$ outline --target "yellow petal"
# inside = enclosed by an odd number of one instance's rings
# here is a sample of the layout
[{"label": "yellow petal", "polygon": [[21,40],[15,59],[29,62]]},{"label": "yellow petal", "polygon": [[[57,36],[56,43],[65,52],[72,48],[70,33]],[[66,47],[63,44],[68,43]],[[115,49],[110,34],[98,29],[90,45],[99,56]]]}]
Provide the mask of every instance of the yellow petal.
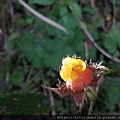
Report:
[{"label": "yellow petal", "polygon": [[66,81],[69,80],[67,81],[72,80],[70,78],[70,74],[66,73],[66,71],[65,70],[61,70],[60,73],[61,78]]},{"label": "yellow petal", "polygon": [[62,60],[62,64],[69,64],[71,59],[70,57],[67,57]]},{"label": "yellow petal", "polygon": [[74,80],[78,78],[78,74],[74,71],[72,71],[71,74],[71,79]]},{"label": "yellow petal", "polygon": [[61,69],[66,71],[67,72],[71,73],[70,72],[72,71],[72,67],[68,64],[63,64],[65,65],[62,65]]}]

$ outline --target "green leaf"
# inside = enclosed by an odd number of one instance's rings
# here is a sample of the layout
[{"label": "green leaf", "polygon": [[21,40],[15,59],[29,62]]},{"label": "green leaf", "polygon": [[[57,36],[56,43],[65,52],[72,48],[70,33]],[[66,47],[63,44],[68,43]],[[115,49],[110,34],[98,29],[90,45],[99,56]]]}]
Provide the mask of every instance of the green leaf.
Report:
[{"label": "green leaf", "polygon": [[81,8],[77,3],[72,1],[70,4],[70,8],[71,8],[73,13],[74,13],[76,17],[81,18],[82,17],[82,13]]},{"label": "green leaf", "polygon": [[105,75],[105,76],[114,77],[112,78],[116,77],[119,77],[120,79],[120,68],[116,68],[118,69],[112,69],[106,72]]},{"label": "green leaf", "polygon": [[87,5],[85,6],[84,6],[82,10],[85,12],[91,13],[93,16],[95,12],[94,9],[90,6],[92,5]]},{"label": "green leaf", "polygon": [[33,35],[27,31],[26,30],[23,34],[22,38],[21,38],[19,42],[18,40],[18,48],[23,52],[32,52],[34,45],[33,47],[34,41],[34,35]]},{"label": "green leaf", "polygon": [[71,29],[75,29],[77,27],[78,23],[76,21],[75,23],[75,18],[71,15],[67,14],[66,16],[63,16],[61,20],[63,25],[68,29],[71,30]]},{"label": "green leaf", "polygon": [[[107,109],[105,110],[110,110],[111,111],[115,110],[116,106],[119,105],[120,101],[120,79],[119,78],[115,78],[105,77],[105,80],[102,86],[101,85],[101,90],[103,90],[98,92],[101,92],[102,96],[103,97],[105,97],[101,99],[104,103],[104,110]],[[98,99],[100,99],[101,95],[100,98],[98,94]]]},{"label": "green leaf", "polygon": [[24,26],[28,25],[26,21],[23,19],[21,19],[17,21],[17,24],[23,26]]},{"label": "green leaf", "polygon": [[17,23],[18,25],[23,26],[31,25],[33,21],[33,19],[29,19],[29,18],[26,20],[22,18],[18,20]]},{"label": "green leaf", "polygon": [[61,18],[62,17],[67,15],[68,11],[66,6],[59,6],[59,9],[58,7],[60,14]]},{"label": "green leaf", "polygon": [[49,5],[53,4],[54,0],[34,0],[32,1],[36,4],[43,5]]},{"label": "green leaf", "polygon": [[66,4],[66,5],[72,1],[70,0],[63,0],[64,4]]},{"label": "green leaf", "polygon": [[96,59],[95,56],[96,58],[96,53],[97,51],[95,47],[91,47],[93,48],[89,50],[89,59],[91,59],[95,60]]},{"label": "green leaf", "polygon": [[23,76],[21,72],[19,71],[14,71],[10,76],[10,82],[14,84],[14,85],[18,85],[22,83],[23,82],[22,77]]},{"label": "green leaf", "polygon": [[[106,35],[106,39],[109,40],[110,43],[111,43],[112,46],[120,47],[120,40],[119,39],[120,38],[120,34],[119,34],[120,33],[120,23],[119,22],[115,26],[112,26],[111,30],[110,30],[108,35]],[[113,45],[113,44],[115,44]],[[112,43],[111,42],[112,42]]]},{"label": "green leaf", "polygon": [[17,93],[15,94],[11,93],[3,95],[0,95],[0,106],[5,107],[5,114],[8,115],[28,115],[43,114],[43,113],[51,111],[53,108],[53,106],[43,106],[42,102],[43,103],[45,101],[46,97],[47,96],[45,96],[41,93],[34,93],[20,92],[22,93]]},{"label": "green leaf", "polygon": [[14,33],[13,33],[9,36],[9,40],[7,42],[7,46],[9,50],[15,50],[15,40],[17,39],[18,35]]},{"label": "green leaf", "polygon": [[117,47],[115,43],[116,42],[114,42],[109,39],[110,40],[107,39],[106,41],[105,39],[103,43],[105,47],[109,52],[110,53],[115,55],[116,50],[117,52]]},{"label": "green leaf", "polygon": [[[77,42],[74,47],[76,48],[74,48],[77,53],[78,53],[78,57],[79,55],[83,60],[85,56],[85,53],[84,42],[78,41]],[[83,36],[84,36],[84,35],[83,34]]]}]

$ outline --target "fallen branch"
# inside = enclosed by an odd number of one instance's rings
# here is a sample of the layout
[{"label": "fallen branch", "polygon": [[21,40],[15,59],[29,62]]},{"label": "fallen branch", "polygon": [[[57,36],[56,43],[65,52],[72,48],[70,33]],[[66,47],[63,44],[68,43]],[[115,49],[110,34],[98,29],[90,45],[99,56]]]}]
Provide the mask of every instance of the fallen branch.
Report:
[{"label": "fallen branch", "polygon": [[44,16],[36,11],[27,4],[22,0],[18,0],[20,3],[21,4],[28,10],[37,17],[44,21],[45,22],[59,29],[67,34],[69,34],[67,30],[65,29],[67,28],[65,28],[59,24]]}]

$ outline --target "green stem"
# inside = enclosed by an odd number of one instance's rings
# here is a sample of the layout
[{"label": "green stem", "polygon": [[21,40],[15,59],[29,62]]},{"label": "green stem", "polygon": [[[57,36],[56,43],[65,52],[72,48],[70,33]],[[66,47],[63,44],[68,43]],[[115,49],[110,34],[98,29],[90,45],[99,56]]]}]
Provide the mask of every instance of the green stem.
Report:
[{"label": "green stem", "polygon": [[93,111],[94,101],[90,101],[90,107],[88,113],[88,115],[91,115],[92,111]]}]

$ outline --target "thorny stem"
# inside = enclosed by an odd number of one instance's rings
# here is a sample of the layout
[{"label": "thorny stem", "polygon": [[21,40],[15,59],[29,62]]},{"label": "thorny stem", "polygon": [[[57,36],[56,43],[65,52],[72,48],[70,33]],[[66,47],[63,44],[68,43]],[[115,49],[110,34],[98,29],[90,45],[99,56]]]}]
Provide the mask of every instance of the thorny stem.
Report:
[{"label": "thorny stem", "polygon": [[90,107],[88,113],[88,115],[91,115],[93,110],[94,102],[96,101],[90,101]]}]

